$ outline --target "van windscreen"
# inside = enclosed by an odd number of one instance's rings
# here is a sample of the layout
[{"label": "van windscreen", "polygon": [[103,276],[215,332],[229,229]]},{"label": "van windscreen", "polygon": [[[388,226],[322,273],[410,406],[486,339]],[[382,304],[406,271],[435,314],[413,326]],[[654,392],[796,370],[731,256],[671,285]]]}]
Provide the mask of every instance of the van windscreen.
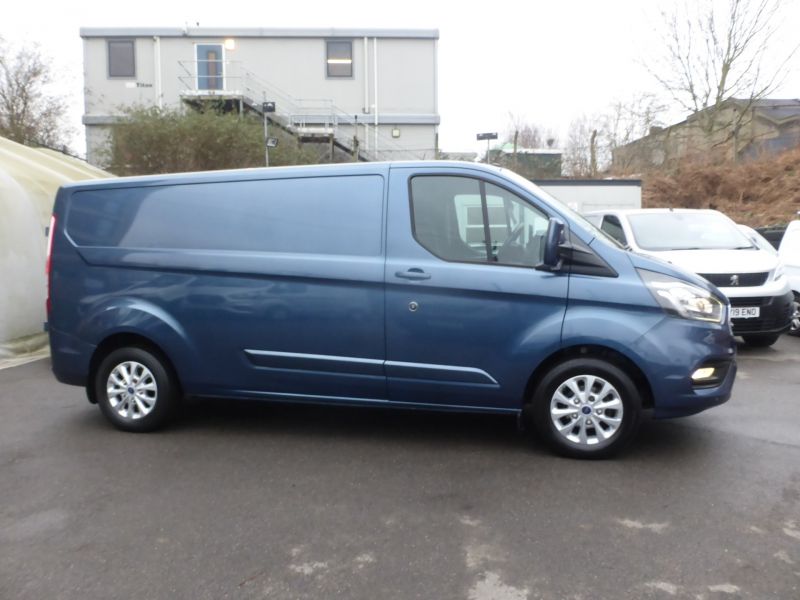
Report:
[{"label": "van windscreen", "polygon": [[638,247],[644,250],[660,251],[706,249],[753,249],[754,245],[748,239],[731,221],[721,214],[710,212],[657,212],[653,213],[628,214],[628,220]]}]

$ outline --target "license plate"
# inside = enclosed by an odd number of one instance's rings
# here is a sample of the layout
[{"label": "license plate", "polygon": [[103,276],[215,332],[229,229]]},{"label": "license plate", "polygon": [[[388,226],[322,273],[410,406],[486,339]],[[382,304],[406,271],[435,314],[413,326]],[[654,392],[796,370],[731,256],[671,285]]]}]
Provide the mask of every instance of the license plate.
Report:
[{"label": "license plate", "polygon": [[731,318],[738,318],[742,319],[753,318],[758,318],[760,315],[760,307],[731,307]]}]

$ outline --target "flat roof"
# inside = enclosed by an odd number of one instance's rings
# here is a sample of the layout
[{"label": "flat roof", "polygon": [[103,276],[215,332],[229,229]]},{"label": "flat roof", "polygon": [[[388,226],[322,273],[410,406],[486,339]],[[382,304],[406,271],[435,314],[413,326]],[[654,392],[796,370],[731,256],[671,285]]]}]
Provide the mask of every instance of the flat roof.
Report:
[{"label": "flat roof", "polygon": [[[538,155],[561,155],[564,153],[562,149],[548,148],[543,149],[541,148],[517,148],[517,154]],[[505,154],[514,154],[513,148],[502,147],[498,150]]]},{"label": "flat roof", "polygon": [[642,183],[642,179],[570,179],[566,178],[556,179],[537,179],[535,178],[530,180],[537,185],[552,186],[632,186],[641,187]]},{"label": "flat roof", "polygon": [[360,38],[364,37],[418,39],[439,39],[439,29],[421,29],[341,28],[264,28],[242,27],[112,27],[81,27],[80,34],[81,38],[134,37],[223,37],[288,38]]}]

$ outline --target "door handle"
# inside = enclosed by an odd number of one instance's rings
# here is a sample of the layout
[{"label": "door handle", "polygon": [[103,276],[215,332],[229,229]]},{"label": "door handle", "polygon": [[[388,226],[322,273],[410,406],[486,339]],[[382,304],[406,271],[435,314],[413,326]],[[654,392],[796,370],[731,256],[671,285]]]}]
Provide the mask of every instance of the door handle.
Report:
[{"label": "door handle", "polygon": [[431,275],[418,268],[411,268],[405,271],[397,271],[395,274],[396,277],[409,280],[416,281],[431,279]]}]

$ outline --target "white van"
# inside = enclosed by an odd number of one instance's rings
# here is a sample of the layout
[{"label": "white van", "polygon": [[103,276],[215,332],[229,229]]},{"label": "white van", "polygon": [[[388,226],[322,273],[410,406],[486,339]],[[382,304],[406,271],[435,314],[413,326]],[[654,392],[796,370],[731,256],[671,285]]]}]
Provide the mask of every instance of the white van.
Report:
[{"label": "white van", "polygon": [[794,309],[794,299],[786,276],[777,256],[761,248],[738,228],[732,220],[716,210],[674,209],[641,209],[637,210],[612,210],[588,213],[586,217],[614,240],[633,251],[659,258],[696,273],[715,285],[731,300],[731,320],[734,334],[742,337],[747,344],[755,346],[769,346],[775,343],[781,334],[789,329]]},{"label": "white van", "polygon": [[797,336],[800,335],[800,220],[796,220],[789,223],[783,237],[779,249],[779,257],[784,266],[787,279],[794,296],[794,312],[791,325],[790,333]]}]

